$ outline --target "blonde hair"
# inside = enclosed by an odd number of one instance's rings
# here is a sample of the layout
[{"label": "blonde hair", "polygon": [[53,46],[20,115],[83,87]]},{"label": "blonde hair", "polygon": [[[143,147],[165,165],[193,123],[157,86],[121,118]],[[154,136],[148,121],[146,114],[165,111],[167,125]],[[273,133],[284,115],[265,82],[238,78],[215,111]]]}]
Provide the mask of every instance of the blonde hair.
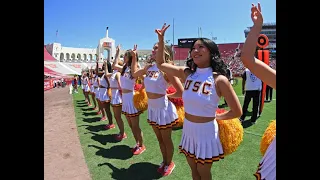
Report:
[{"label": "blonde hair", "polygon": [[[166,45],[164,46],[165,62],[173,65],[174,65],[173,59],[173,55],[172,46]],[[165,80],[169,83],[170,83],[170,82],[165,72],[161,71],[161,73],[162,73]]]},{"label": "blonde hair", "polygon": [[[173,61],[173,55],[172,46],[166,45],[164,47],[165,61],[167,63],[174,64]],[[155,43],[155,45],[159,44],[157,43],[159,42]]]},{"label": "blonde hair", "polygon": [[165,45],[164,49],[165,57],[165,62],[167,63],[174,64],[173,61],[173,54],[172,47],[168,45]]},{"label": "blonde hair", "polygon": [[118,65],[123,66],[123,61],[118,61]]}]

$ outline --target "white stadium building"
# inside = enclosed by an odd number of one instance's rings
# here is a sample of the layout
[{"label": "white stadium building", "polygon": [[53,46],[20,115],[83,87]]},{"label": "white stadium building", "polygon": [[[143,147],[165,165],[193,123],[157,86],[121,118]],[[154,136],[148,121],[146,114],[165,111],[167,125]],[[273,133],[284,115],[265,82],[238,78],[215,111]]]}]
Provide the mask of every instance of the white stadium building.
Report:
[{"label": "white stadium building", "polygon": [[[97,48],[83,48],[65,47],[61,45],[63,44],[58,43],[54,43],[48,44],[44,46],[44,59],[45,75],[67,74],[66,75],[76,74],[80,75],[82,70],[93,67],[94,69],[96,60],[99,59],[99,66],[102,66],[103,60],[108,60],[112,61],[115,56],[116,52],[116,47],[115,40],[108,36],[108,28],[107,28],[105,37],[100,39],[98,43]],[[152,50],[139,50],[138,55],[139,53],[139,60],[142,61],[146,60],[147,56],[151,54]],[[121,50],[120,54],[120,58],[123,59],[123,56],[126,50]]]}]

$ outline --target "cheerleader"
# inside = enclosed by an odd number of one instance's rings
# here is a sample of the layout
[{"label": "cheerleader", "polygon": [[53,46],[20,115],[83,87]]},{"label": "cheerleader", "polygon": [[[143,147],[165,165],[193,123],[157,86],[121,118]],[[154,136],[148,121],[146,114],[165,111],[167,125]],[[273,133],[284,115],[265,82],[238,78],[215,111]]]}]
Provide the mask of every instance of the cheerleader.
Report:
[{"label": "cheerleader", "polygon": [[[134,91],[134,87],[136,80],[136,78],[132,77],[131,70],[130,66],[132,65],[132,61],[138,61],[138,57],[135,53],[133,54],[132,55],[128,49],[125,53],[124,58],[124,66],[118,65],[119,57],[119,55],[116,57],[112,65],[112,68],[121,72],[120,78],[122,93],[122,113],[125,115],[128,122],[129,126],[131,129],[136,142],[136,144],[132,149],[132,151],[134,155],[138,155],[144,152],[146,149],[143,143],[142,131],[141,130],[139,124],[139,117],[142,112],[143,111],[138,111],[135,107],[133,101]],[[117,52],[120,52],[120,45],[118,45],[117,48]]]},{"label": "cheerleader", "polygon": [[[121,117],[122,105],[122,97],[120,87],[120,72],[116,71],[118,70],[113,70],[112,73],[107,72],[106,75],[109,79],[110,83],[111,94],[111,104],[115,118],[119,128],[120,132],[115,137],[116,140],[120,141],[127,138],[127,136],[125,132],[124,131],[124,125],[123,121]],[[123,65],[121,61],[120,62],[119,60],[118,65],[122,66]],[[117,57],[119,55],[119,51],[117,51],[116,54]],[[108,66],[110,63],[111,62],[108,62]]]},{"label": "cheerleader", "polygon": [[[114,126],[112,116],[110,109],[110,98],[108,92],[109,87],[110,89],[110,83],[105,73],[103,72],[107,72],[107,68],[106,62],[104,62],[102,67],[103,71],[101,74],[104,74],[100,77],[99,86],[99,97],[101,108],[101,109],[103,116],[101,120],[103,121],[106,120],[105,113],[107,114],[107,117],[109,121],[109,123],[110,124],[106,125],[106,129],[111,129],[115,128],[115,124]],[[97,61],[97,65],[98,67],[98,63]]]},{"label": "cheerleader", "polygon": [[96,77],[95,75],[95,80],[93,84],[94,88],[94,89],[96,100],[98,103],[98,110],[97,115],[98,115],[102,114],[102,118],[101,121],[106,120],[105,113],[103,110],[103,108],[101,102],[99,98],[100,96],[100,87],[99,89],[100,83],[100,78],[102,75],[102,73],[99,73],[98,61],[96,64],[95,73]]},{"label": "cheerleader", "polygon": [[88,104],[88,106],[91,106],[90,98],[89,97],[90,89],[89,74],[90,73],[87,73],[84,71],[81,78],[81,81],[83,93],[85,97],[85,100]]},{"label": "cheerleader", "polygon": [[[261,61],[255,58],[256,45],[262,28],[263,20],[263,15],[262,17],[260,2],[257,7],[252,3],[251,12],[251,17],[254,24],[249,33],[243,46],[241,55],[241,59],[244,65],[254,74],[265,83],[276,90],[276,71]],[[268,147],[262,159],[259,164],[258,170],[254,175],[257,180],[263,179],[268,180],[276,180],[276,138],[275,136],[271,143]]]},{"label": "cheerleader", "polygon": [[91,95],[94,106],[94,110],[97,110],[97,105],[95,95],[95,89],[94,85],[96,77],[94,76],[96,76],[95,73],[91,67],[90,72],[90,77],[89,75],[90,84],[90,95]]},{"label": "cheerleader", "polygon": [[73,84],[73,91],[76,93],[78,93],[78,75],[74,75]]},{"label": "cheerleader", "polygon": [[[227,67],[221,59],[218,47],[212,40],[205,38],[200,38],[192,44],[190,51],[190,57],[188,67],[175,66],[165,62],[165,57],[171,55],[165,53],[164,36],[165,31],[169,26],[164,25],[161,29],[154,30],[158,35],[158,50],[156,58],[158,68],[170,76],[175,76],[185,80],[184,90],[182,96],[184,104],[185,116],[183,127],[182,137],[179,148],[181,153],[185,154],[189,165],[191,169],[193,179],[212,179],[211,171],[212,163],[225,157],[219,136],[217,120],[221,120],[237,118],[242,114],[241,106],[236,94],[228,80],[227,73]],[[231,110],[217,115],[216,113],[221,95],[225,98]]]},{"label": "cheerleader", "polygon": [[[168,97],[181,96],[183,90],[183,86],[178,78],[173,76],[167,76],[162,72],[158,68],[156,64],[154,64],[147,66],[143,69],[138,70],[135,62],[133,60],[131,68],[132,76],[135,78],[140,77],[146,75],[144,79],[144,84],[148,98],[148,122],[152,127],[158,140],[163,160],[158,169],[158,172],[165,176],[170,175],[173,170],[175,166],[174,162],[172,161],[174,149],[172,140],[171,135],[172,131],[172,127],[176,124],[178,120],[178,116],[175,105],[170,101],[169,102]],[[165,62],[173,64],[172,59],[173,55],[170,47],[166,45],[164,51],[166,55]],[[166,93],[169,83],[173,85],[177,91],[173,94],[167,96]],[[157,53],[158,49],[158,44],[155,44],[153,48],[152,55],[152,59],[151,63],[155,61],[155,57]],[[131,52],[136,53],[136,50]],[[136,49],[137,45],[133,48]]]}]

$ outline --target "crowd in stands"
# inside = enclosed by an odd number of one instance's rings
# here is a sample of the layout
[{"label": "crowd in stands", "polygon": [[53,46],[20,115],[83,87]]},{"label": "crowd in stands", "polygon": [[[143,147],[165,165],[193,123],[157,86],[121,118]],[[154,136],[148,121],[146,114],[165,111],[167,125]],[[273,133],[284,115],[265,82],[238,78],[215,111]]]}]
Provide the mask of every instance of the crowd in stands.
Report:
[{"label": "crowd in stands", "polygon": [[[243,73],[245,69],[245,68],[241,60],[240,59],[241,52],[235,53],[237,51],[234,49],[228,49],[230,50],[221,52],[221,57],[224,62],[228,65],[231,70],[234,77],[241,76]],[[276,60],[275,58],[271,58],[270,60],[269,58],[269,64],[271,68],[276,69]]]},{"label": "crowd in stands", "polygon": [[45,75],[44,76],[44,80],[50,79],[55,78],[50,76]]}]

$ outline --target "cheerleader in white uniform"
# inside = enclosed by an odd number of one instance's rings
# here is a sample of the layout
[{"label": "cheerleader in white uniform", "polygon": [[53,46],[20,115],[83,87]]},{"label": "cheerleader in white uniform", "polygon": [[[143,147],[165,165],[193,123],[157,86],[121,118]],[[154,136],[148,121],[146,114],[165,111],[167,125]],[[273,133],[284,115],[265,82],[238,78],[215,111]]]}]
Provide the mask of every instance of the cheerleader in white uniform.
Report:
[{"label": "cheerleader in white uniform", "polygon": [[96,78],[96,76],[94,71],[91,67],[90,72],[90,79],[89,77],[90,83],[90,92],[94,106],[94,110],[97,110],[97,106],[95,94],[95,89],[94,85]]},{"label": "cheerleader in white uniform", "polygon": [[90,87],[89,77],[89,73],[83,72],[83,74],[81,78],[82,83],[82,87],[86,102],[88,103],[88,106],[91,106],[90,97],[89,99]]},{"label": "cheerleader in white uniform", "polygon": [[[109,71],[106,73],[108,78],[109,78],[111,91],[112,96],[111,97],[111,105],[113,109],[113,112],[119,128],[120,132],[115,137],[116,140],[120,141],[128,137],[124,131],[124,125],[123,121],[121,117],[122,107],[122,99],[120,81],[120,72],[116,70],[113,70],[112,73],[109,73]],[[120,62],[119,60],[118,65],[123,65],[121,61]],[[119,53],[117,50],[116,55],[116,56],[120,54]],[[109,66],[109,61],[108,64]]]},{"label": "cheerleader in white uniform", "polygon": [[[106,62],[105,61],[102,68],[103,70],[103,74],[100,78],[99,89],[99,99],[101,103],[101,108],[102,114],[106,113],[109,123],[110,124],[106,125],[106,129],[111,129],[115,128],[115,125],[113,123],[112,115],[110,109],[110,98],[108,94],[108,90],[110,87],[110,83],[105,73],[104,72],[107,72],[106,68],[108,68],[106,64]],[[102,121],[106,120],[105,115],[103,115]]]},{"label": "cheerleader in white uniform", "polygon": [[102,114],[102,119],[100,120],[106,120],[105,113],[103,110],[103,108],[101,102],[99,98],[100,94],[100,87],[99,89],[100,83],[100,79],[103,73],[101,73],[103,72],[99,73],[98,61],[96,64],[95,73],[96,77],[95,75],[95,80],[93,85],[94,87],[95,96],[98,103],[98,109],[99,107],[97,114],[97,115]]},{"label": "cheerleader in white uniform", "polygon": [[[169,102],[168,97],[176,96],[181,97],[183,87],[180,81],[177,77],[169,76],[167,77],[164,73],[160,71],[155,63],[151,65],[147,66],[143,69],[138,70],[136,67],[136,62],[132,62],[131,70],[133,77],[140,77],[146,75],[144,79],[144,84],[148,98],[148,122],[152,127],[155,133],[158,140],[163,160],[158,169],[158,172],[165,176],[170,175],[173,170],[175,166],[174,162],[172,161],[174,149],[172,140],[171,135],[172,131],[172,127],[176,124],[178,120],[178,116],[175,105],[170,101]],[[165,61],[172,64],[172,51],[167,45],[164,51],[168,55]],[[173,85],[177,91],[176,93],[167,96],[166,93],[169,83]],[[153,63],[158,50],[158,44],[155,44],[153,48],[152,55]]]},{"label": "cheerleader in white uniform", "polygon": [[[261,7],[258,2],[258,6],[252,5],[251,10],[251,14],[252,20],[254,24],[249,33],[243,46],[241,55],[241,59],[244,65],[254,74],[265,83],[276,90],[276,71],[261,61],[255,58],[255,53],[258,40],[262,27],[263,21],[263,17],[261,13]],[[273,141],[272,141],[259,164],[257,172],[254,175],[257,180],[265,179],[266,180],[276,180],[276,137],[274,137]]]},{"label": "cheerleader in white uniform", "polygon": [[[132,61],[138,61],[138,57],[132,55],[128,49],[125,53],[124,58],[124,66],[122,66],[118,65],[119,57],[119,55],[116,57],[112,65],[112,68],[117,70],[122,73],[121,74],[120,78],[122,93],[122,112],[126,117],[126,118],[134,136],[136,143],[136,144],[132,149],[132,151],[134,155],[138,155],[144,152],[146,149],[143,143],[142,131],[141,131],[139,123],[139,117],[142,112],[137,110],[134,105],[133,101],[134,91],[134,87],[136,80],[136,78],[132,77],[130,66],[132,65]],[[120,45],[118,45],[117,48],[117,52],[120,52]]]},{"label": "cheerleader in white uniform", "polygon": [[[200,38],[192,44],[190,51],[189,67],[175,66],[165,62],[164,58],[169,55],[164,53],[164,33],[169,26],[164,25],[161,30],[157,29],[156,32],[159,38],[157,57],[157,65],[159,69],[165,72],[169,76],[175,76],[180,78],[185,82],[184,91],[182,96],[184,104],[185,116],[181,142],[179,147],[181,152],[185,154],[189,165],[191,169],[193,179],[212,179],[211,171],[212,163],[224,157],[224,153],[219,136],[217,120],[232,119],[241,116],[242,112],[240,103],[227,77],[227,67],[220,58],[220,53],[217,46],[212,40],[205,38]],[[225,98],[231,110],[221,114],[216,114],[216,110],[221,96]]]}]

